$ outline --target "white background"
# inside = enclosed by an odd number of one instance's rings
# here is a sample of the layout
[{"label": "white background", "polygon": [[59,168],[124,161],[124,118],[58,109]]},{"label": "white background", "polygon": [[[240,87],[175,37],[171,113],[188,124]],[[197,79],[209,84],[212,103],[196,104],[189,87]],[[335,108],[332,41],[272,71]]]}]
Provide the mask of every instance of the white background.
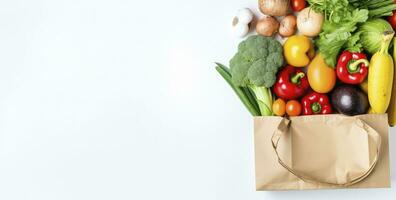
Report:
[{"label": "white background", "polygon": [[[45,200],[64,199],[82,200],[123,199],[187,199],[191,200],[232,199],[392,199],[396,194],[396,189],[307,191],[277,192],[255,192],[252,121],[251,117],[228,86],[215,72],[213,62],[218,61],[227,64],[230,57],[235,53],[238,40],[232,37],[229,30],[230,22],[237,9],[244,7],[256,8],[256,0],[170,0],[164,1],[106,0],[0,0],[0,199],[8,200],[19,199]],[[396,137],[391,137],[392,162],[396,160]]]}]

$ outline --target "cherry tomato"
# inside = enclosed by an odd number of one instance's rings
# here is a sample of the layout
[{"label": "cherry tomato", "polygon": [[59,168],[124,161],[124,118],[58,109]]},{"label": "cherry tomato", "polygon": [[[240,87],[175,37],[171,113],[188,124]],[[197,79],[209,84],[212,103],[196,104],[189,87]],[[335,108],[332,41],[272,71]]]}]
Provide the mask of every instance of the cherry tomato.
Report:
[{"label": "cherry tomato", "polygon": [[297,101],[295,100],[291,100],[287,102],[286,107],[286,113],[290,116],[299,116],[301,114],[302,108],[301,104]]},{"label": "cherry tomato", "polygon": [[286,111],[286,108],[285,110],[286,105],[285,101],[282,99],[278,99],[273,103],[272,107],[273,113],[278,116],[284,116]]},{"label": "cherry tomato", "polygon": [[290,0],[292,10],[296,12],[300,11],[306,7],[306,1],[304,0]]},{"label": "cherry tomato", "polygon": [[388,22],[392,25],[393,29],[396,29],[396,11],[393,11],[393,15],[388,17]]}]

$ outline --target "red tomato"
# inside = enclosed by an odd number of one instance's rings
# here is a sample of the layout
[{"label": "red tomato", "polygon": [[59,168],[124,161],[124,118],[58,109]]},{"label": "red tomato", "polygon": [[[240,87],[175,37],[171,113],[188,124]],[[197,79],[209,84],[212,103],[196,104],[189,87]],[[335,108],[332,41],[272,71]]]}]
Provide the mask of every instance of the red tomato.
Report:
[{"label": "red tomato", "polygon": [[393,29],[396,29],[396,11],[393,11],[393,15],[388,17],[388,22],[392,25]]},{"label": "red tomato", "polygon": [[306,1],[304,0],[290,0],[292,10],[296,12],[300,11],[306,7]]},{"label": "red tomato", "polygon": [[297,101],[295,100],[291,100],[287,102],[286,107],[286,113],[290,116],[299,116],[301,114],[302,108],[301,104]]}]

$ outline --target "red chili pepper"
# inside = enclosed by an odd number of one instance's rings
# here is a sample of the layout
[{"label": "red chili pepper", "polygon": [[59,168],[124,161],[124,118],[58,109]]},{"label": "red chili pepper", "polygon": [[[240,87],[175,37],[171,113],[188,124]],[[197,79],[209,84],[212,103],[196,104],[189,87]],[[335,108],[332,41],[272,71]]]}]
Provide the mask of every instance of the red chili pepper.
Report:
[{"label": "red chili pepper", "polygon": [[302,98],[301,102],[303,109],[303,115],[325,114],[331,114],[332,112],[332,108],[328,97],[326,94],[322,94],[312,91]]},{"label": "red chili pepper", "polygon": [[309,88],[309,83],[307,78],[305,74],[301,69],[287,65],[283,70],[279,72],[277,80],[273,89],[274,93],[280,98],[281,98],[285,100],[289,100],[296,99],[304,95]]},{"label": "red chili pepper", "polygon": [[343,82],[349,84],[359,84],[363,82],[366,78],[368,73],[368,69],[369,63],[365,54],[361,53],[353,53],[348,51],[344,51],[340,56],[338,60],[338,62],[336,70],[338,78]]}]

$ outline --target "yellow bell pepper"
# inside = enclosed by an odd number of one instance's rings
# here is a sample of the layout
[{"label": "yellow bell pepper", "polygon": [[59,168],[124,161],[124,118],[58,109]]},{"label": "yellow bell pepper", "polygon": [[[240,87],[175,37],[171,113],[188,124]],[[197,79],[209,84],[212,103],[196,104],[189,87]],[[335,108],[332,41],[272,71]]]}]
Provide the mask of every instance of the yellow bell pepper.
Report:
[{"label": "yellow bell pepper", "polygon": [[295,35],[290,37],[286,40],[286,41],[284,45],[284,55],[287,62],[289,64],[295,67],[302,67],[307,66],[310,62],[310,61],[315,55],[314,47],[311,41],[308,37],[301,35]]}]

